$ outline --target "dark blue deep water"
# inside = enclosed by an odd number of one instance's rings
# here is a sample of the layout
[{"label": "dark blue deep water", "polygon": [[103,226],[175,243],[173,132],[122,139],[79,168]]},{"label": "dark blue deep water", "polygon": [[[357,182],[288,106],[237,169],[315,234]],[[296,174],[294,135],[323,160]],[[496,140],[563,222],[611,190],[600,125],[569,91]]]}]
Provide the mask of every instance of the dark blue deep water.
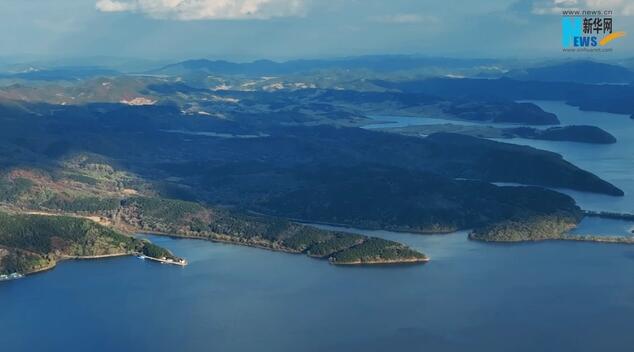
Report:
[{"label": "dark blue deep water", "polygon": [[[404,242],[431,255],[432,261],[425,265],[386,267],[337,267],[302,256],[200,241],[152,237],[154,241],[191,261],[187,268],[156,264],[131,257],[104,260],[64,262],[50,272],[0,284],[0,351],[273,351],[277,352],[324,351],[633,351],[634,339],[634,246],[558,242],[504,245],[467,241],[466,232],[434,236],[376,231],[369,234]],[[575,144],[540,142],[543,148],[572,152],[569,158],[589,170],[598,173],[632,192],[632,170],[620,165],[634,160],[621,155],[617,145],[588,147],[588,155],[575,154]],[[584,207],[596,209],[634,210],[631,196],[615,199],[584,194]],[[586,222],[579,231],[585,230],[627,231],[627,223]],[[560,103],[545,103],[547,111],[577,111]],[[634,124],[632,120],[619,119],[618,124]],[[598,160],[602,154],[610,160]],[[615,117],[604,113],[606,119]]]}]

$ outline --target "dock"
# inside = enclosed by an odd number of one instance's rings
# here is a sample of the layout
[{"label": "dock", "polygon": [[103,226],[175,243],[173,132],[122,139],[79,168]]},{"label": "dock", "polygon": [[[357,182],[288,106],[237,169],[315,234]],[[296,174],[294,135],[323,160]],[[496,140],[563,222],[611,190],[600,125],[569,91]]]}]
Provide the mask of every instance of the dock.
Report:
[{"label": "dock", "polygon": [[169,258],[156,258],[147,256],[142,254],[138,254],[138,258],[143,259],[147,259],[153,261],[158,262],[162,264],[167,264],[181,266],[187,266],[188,264],[187,260],[183,259],[178,260],[174,260]]},{"label": "dock", "polygon": [[0,275],[0,281],[4,281],[13,280],[19,279],[24,277],[24,275],[19,273],[12,273],[12,274],[5,275],[7,274]]}]

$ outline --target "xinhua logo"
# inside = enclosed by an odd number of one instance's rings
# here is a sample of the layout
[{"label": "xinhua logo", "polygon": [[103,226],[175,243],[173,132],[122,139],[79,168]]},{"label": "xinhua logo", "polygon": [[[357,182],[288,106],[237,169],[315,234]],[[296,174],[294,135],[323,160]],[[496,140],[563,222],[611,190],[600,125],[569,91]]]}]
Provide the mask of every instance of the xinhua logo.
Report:
[{"label": "xinhua logo", "polygon": [[[562,46],[565,48],[584,48],[603,47],[614,40],[621,37],[625,36],[626,32],[616,31],[613,30],[613,17],[593,17],[571,16],[565,13],[562,22]],[[591,11],[578,11],[575,13],[583,13]]]}]

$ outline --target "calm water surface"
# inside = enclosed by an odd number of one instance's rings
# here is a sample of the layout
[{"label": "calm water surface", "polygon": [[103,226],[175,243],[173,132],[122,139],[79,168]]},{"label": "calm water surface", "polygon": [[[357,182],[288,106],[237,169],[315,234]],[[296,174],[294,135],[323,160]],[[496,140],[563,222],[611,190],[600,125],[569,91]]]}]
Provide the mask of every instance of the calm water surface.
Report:
[{"label": "calm water surface", "polygon": [[[532,146],[541,149],[552,151],[563,155],[565,159],[582,168],[592,172],[622,189],[626,193],[625,197],[615,197],[563,189],[559,190],[574,197],[584,209],[634,213],[634,121],[629,115],[582,111],[577,108],[558,101],[529,101],[536,104],[546,111],[555,113],[563,125],[591,125],[599,127],[614,135],[617,139],[617,143],[606,145],[569,142],[532,140],[519,138],[509,139],[499,139],[501,142]],[[482,123],[453,120],[446,120],[430,117],[390,116],[371,116],[382,123],[363,126],[370,129],[390,127],[403,127],[415,125],[428,125],[449,124],[469,126],[492,126],[500,128],[511,127],[518,127],[518,125],[499,123]],[[537,128],[545,128],[551,126],[529,126]]]},{"label": "calm water surface", "polygon": [[[153,241],[187,258],[191,264],[185,268],[163,265],[132,258],[65,262],[49,273],[0,284],[0,345],[2,351],[327,351],[631,351],[634,343],[634,246],[552,242],[532,244],[500,245],[467,241],[466,231],[447,235],[427,236],[381,231],[363,231],[372,235],[401,241],[428,254],[433,260],[427,265],[387,267],[335,267],[325,262],[300,256],[200,241],[152,237]],[[624,138],[633,121],[609,114],[585,113],[558,103],[539,103],[547,110],[557,113],[565,124],[578,118],[590,125],[593,118],[620,139],[616,145],[606,146],[545,142],[541,147],[563,153],[570,160],[622,187],[629,195],[622,198],[587,196],[584,205],[596,209],[632,210],[632,137]],[[627,223],[592,221],[583,223],[582,228],[611,232],[620,229],[627,232]]]},{"label": "calm water surface", "polygon": [[557,114],[563,125],[592,125],[597,126],[607,131],[616,137],[618,143],[606,145],[567,142],[545,141],[518,139],[506,140],[510,142],[528,145],[558,153],[574,164],[593,173],[614,184],[625,192],[625,197],[613,197],[581,192],[561,190],[574,197],[584,209],[634,213],[634,120],[627,115],[581,111],[577,108],[559,102],[545,101],[533,101],[544,110]]}]

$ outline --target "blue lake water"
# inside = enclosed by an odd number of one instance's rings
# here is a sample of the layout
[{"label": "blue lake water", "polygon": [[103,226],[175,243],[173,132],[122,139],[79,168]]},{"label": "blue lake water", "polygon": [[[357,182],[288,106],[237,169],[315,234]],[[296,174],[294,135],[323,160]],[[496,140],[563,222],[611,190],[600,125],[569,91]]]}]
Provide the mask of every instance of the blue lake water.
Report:
[{"label": "blue lake water", "polygon": [[[517,138],[511,139],[497,139],[501,142],[532,146],[536,148],[552,151],[562,155],[569,161],[578,166],[594,173],[606,180],[616,185],[626,193],[625,197],[615,197],[563,189],[559,190],[572,196],[585,210],[598,210],[634,213],[634,121],[629,115],[584,111],[559,101],[528,101],[536,104],[546,111],[555,113],[563,125],[591,125],[599,127],[609,132],[617,138],[617,143],[605,145],[555,141],[547,141]],[[483,123],[454,120],[446,120],[433,117],[391,116],[371,116],[382,123],[368,125],[363,127],[369,129],[418,125],[428,125],[449,124],[471,126],[515,127],[519,126],[503,123]],[[532,126],[530,127],[546,128],[542,126]]]},{"label": "blue lake water", "polygon": [[[394,128],[411,126],[430,125],[444,125],[449,124],[465,126],[493,126],[503,128],[511,128],[521,126],[520,124],[502,123],[476,122],[453,119],[445,119],[433,117],[401,116],[372,115],[368,117],[378,122],[362,126],[366,129],[375,129]],[[531,126],[535,128],[544,128],[551,127],[553,126]]]},{"label": "blue lake water", "polygon": [[[151,263],[131,257],[104,260],[64,262],[50,272],[0,284],[0,345],[2,351],[276,351],[486,351],[631,351],[634,341],[634,246],[555,242],[505,245],[468,241],[466,232],[433,236],[377,231],[362,231],[367,234],[401,241],[428,254],[433,260],[424,266],[336,267],[322,261],[301,256],[202,241],[152,237],[153,241],[190,260],[186,268]],[[544,141],[543,148],[562,152],[568,159],[624,188],[628,196],[620,198],[586,195],[585,206],[597,210],[633,210],[632,155],[632,139],[624,139],[630,121],[606,114],[579,112],[560,103],[539,103],[547,110],[577,119],[613,124],[619,143],[609,147]],[[589,222],[580,227],[613,231],[627,224]]]},{"label": "blue lake water", "polygon": [[561,190],[572,196],[584,209],[634,213],[634,120],[627,115],[581,111],[577,108],[559,102],[545,101],[533,101],[545,110],[556,114],[563,125],[593,125],[601,128],[616,136],[617,143],[605,145],[568,142],[545,141],[521,139],[503,140],[507,142],[527,145],[561,154],[570,162],[597,175],[621,188],[625,193],[625,197],[615,197],[598,195],[589,193]]},{"label": "blue lake water", "polygon": [[[375,116],[369,116],[378,123],[369,124],[362,127],[368,129],[394,128],[411,126],[416,125],[434,125],[451,124],[450,120],[436,118],[426,117],[404,116]],[[460,121],[459,124],[471,124],[468,122],[464,122]]]},{"label": "blue lake water", "polygon": [[581,222],[578,227],[569,232],[572,234],[587,235],[612,236],[633,236],[634,222],[630,221],[615,219],[609,219],[594,217],[586,217]]}]

